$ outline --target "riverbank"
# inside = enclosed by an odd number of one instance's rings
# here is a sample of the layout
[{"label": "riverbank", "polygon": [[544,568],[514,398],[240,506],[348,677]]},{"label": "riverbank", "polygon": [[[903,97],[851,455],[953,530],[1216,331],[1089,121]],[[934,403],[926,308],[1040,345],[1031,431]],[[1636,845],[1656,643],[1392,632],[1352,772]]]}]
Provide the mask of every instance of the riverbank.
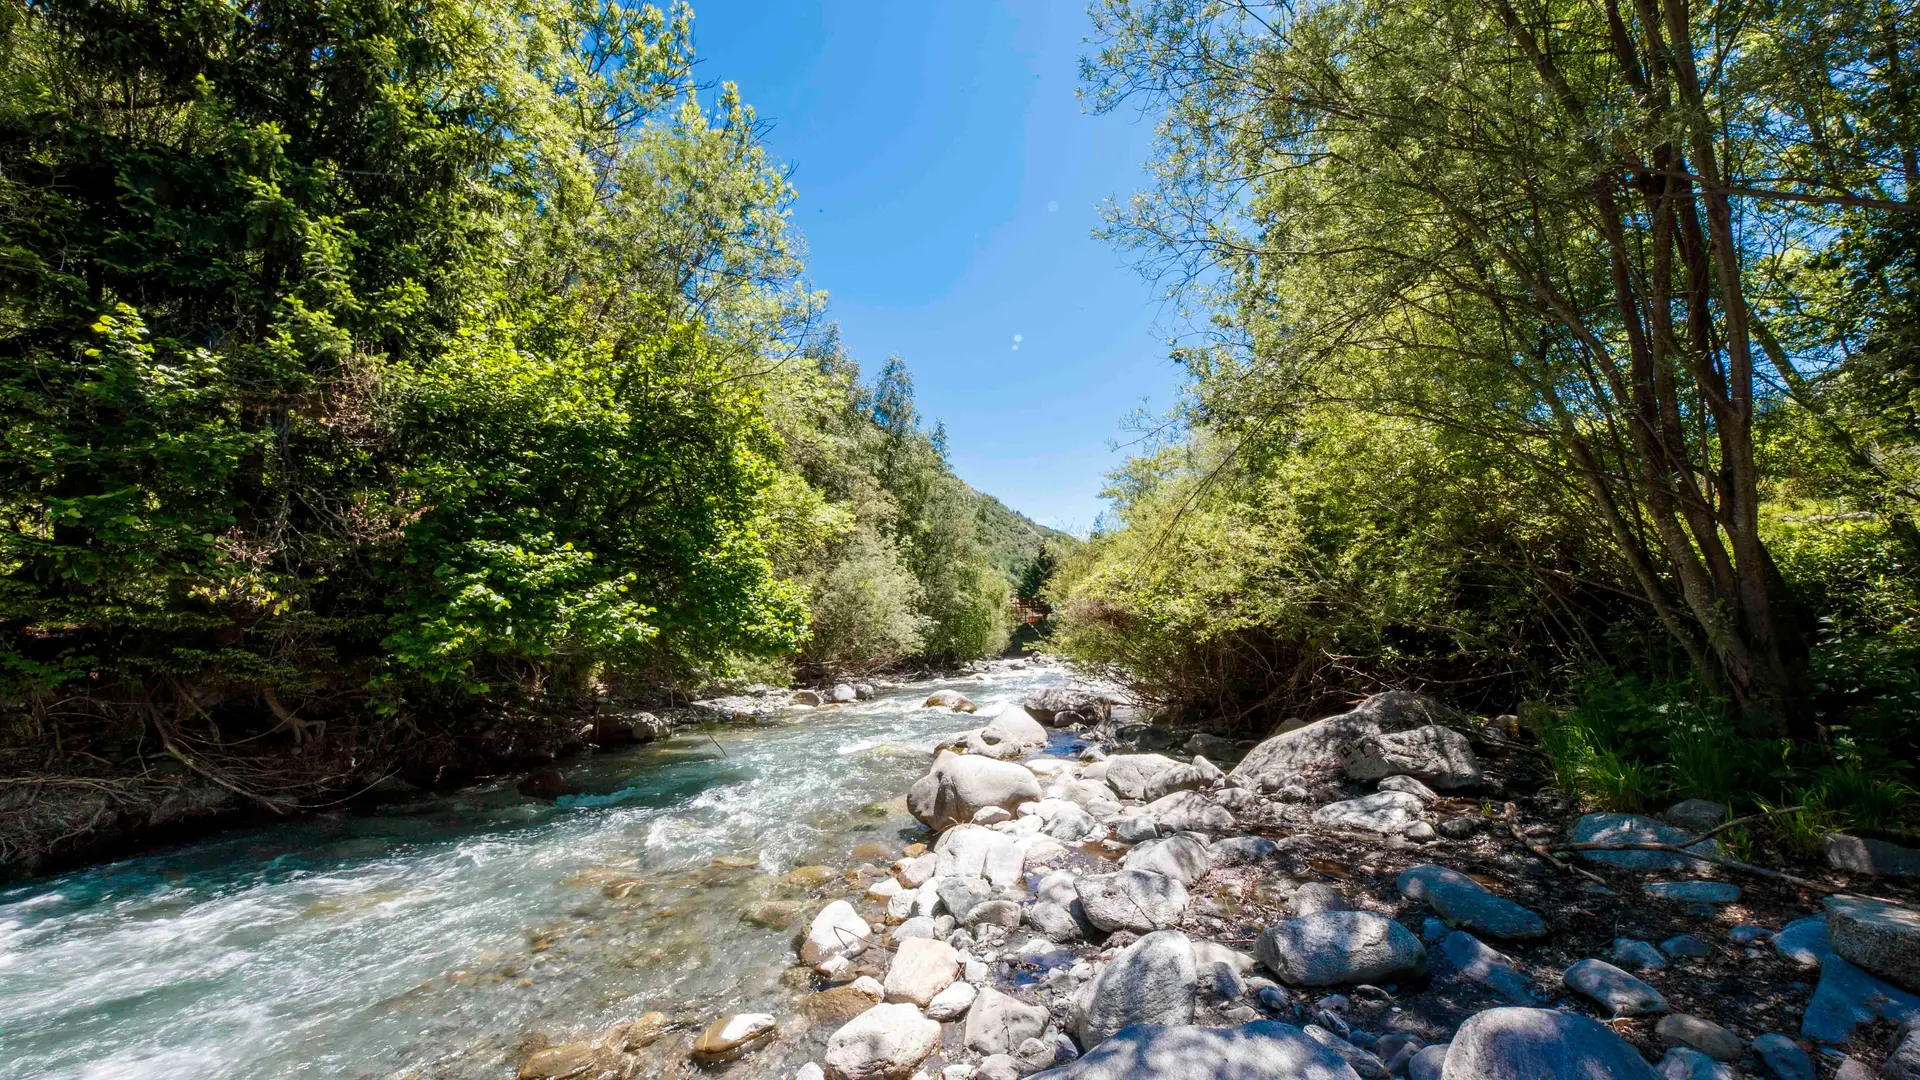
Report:
[{"label": "riverbank", "polygon": [[[1723,1080],[1742,1072],[1791,1080],[1914,1076],[1920,1041],[1901,1025],[1920,1016],[1920,920],[1907,913],[1916,891],[1902,882],[1825,872],[1810,884],[1729,869],[1720,841],[1695,839],[1722,823],[1725,807],[1682,803],[1659,817],[1582,813],[1550,790],[1543,767],[1506,726],[1487,727],[1416,694],[1381,694],[1348,713],[1250,745],[1179,736],[1112,709],[1095,695],[1045,690],[953,739],[906,798],[929,834],[902,847],[858,850],[836,876],[842,888],[798,915],[789,981],[807,991],[789,1014],[650,1015],[529,1052],[519,1077],[691,1075],[717,1067],[737,1076],[1002,1080],[1042,1073],[1055,1080],[1190,1076],[1547,1080],[1575,1076]],[[1822,894],[1852,888],[1892,901],[1832,900]]]}]

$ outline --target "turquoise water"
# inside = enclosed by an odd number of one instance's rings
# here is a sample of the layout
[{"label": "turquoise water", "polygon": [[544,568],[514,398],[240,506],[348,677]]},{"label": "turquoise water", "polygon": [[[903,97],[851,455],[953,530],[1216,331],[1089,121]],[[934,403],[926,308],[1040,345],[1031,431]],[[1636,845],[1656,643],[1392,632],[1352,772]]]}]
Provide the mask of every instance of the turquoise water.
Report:
[{"label": "turquoise water", "polygon": [[925,769],[933,739],[969,725],[967,717],[917,707],[932,688],[955,687],[986,708],[1063,679],[1061,671],[1036,668],[901,687],[858,705],[808,710],[563,765],[576,795],[552,804],[519,796],[505,780],[362,814],[337,814],[246,830],[0,891],[0,1059],[9,1075],[48,1080],[212,1080],[271,1077],[509,1077],[532,1033],[563,1042],[651,1008],[688,1021],[730,1011],[787,1011],[795,995],[779,978],[792,961],[788,933],[743,924],[741,910],[767,896],[797,896],[779,875],[800,864],[851,868],[850,848],[874,840],[898,852],[914,823],[897,807],[879,811]]}]

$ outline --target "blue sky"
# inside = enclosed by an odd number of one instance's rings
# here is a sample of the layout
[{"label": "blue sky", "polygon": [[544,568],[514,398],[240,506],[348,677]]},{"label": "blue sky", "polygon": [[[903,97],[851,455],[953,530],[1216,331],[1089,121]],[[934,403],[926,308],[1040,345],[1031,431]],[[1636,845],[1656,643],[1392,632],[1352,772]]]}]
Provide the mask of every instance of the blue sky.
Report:
[{"label": "blue sky", "polygon": [[1044,523],[1084,532],[1104,507],[1097,493],[1123,454],[1110,447],[1131,437],[1121,423],[1136,408],[1162,411],[1173,402],[1179,373],[1169,361],[1156,290],[1124,263],[1121,252],[1091,237],[1100,201],[1141,187],[1152,123],[1133,115],[1088,116],[1074,97],[1088,16],[1077,0],[866,2],[847,0],[695,0],[695,39],[702,82],[734,81],[770,128],[769,149],[793,167],[799,198],[793,217],[807,237],[811,278],[828,293],[846,345],[869,374],[896,353],[910,364],[922,412],[947,423],[955,469],[969,483]]}]

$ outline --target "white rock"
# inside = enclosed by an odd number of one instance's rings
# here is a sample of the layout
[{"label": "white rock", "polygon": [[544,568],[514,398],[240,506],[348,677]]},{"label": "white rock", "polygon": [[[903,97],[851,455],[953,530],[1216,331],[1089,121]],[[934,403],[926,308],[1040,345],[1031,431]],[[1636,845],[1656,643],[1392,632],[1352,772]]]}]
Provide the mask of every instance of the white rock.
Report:
[{"label": "white rock", "polygon": [[865,950],[871,938],[872,929],[847,900],[837,900],[825,906],[813,919],[801,945],[801,957],[804,963],[817,966],[832,958],[855,956]]},{"label": "white rock", "polygon": [[914,937],[901,941],[888,970],[885,983],[885,997],[888,1002],[907,1002],[924,1008],[942,991],[954,983],[959,974],[960,960],[956,951],[947,943],[930,938]]},{"label": "white rock", "polygon": [[964,1017],[977,995],[977,989],[970,983],[957,980],[932,998],[927,1007],[926,1014],[931,1018],[941,1021],[953,1021]]},{"label": "white rock", "polygon": [[910,1004],[880,1004],[855,1017],[830,1037],[824,1057],[827,1073],[843,1080],[898,1080],[909,1076],[917,1065],[937,1049],[940,1039],[941,1024],[922,1015],[918,1008]]}]

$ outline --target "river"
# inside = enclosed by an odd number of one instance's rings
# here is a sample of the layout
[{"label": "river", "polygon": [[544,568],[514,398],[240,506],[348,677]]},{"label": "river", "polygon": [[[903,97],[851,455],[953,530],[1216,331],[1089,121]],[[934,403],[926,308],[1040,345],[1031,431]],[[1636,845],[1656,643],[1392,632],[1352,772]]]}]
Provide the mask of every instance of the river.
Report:
[{"label": "river", "polygon": [[576,795],[550,803],[518,795],[507,779],[365,812],[329,814],[255,828],[0,890],[0,1055],[8,1075],[46,1080],[213,1080],[297,1077],[511,1077],[531,1036],[565,1041],[650,1009],[692,1022],[734,1010],[789,1014],[800,991],[782,984],[792,931],[758,928],[739,919],[758,900],[807,896],[783,876],[797,866],[853,867],[852,848],[878,841],[896,856],[915,831],[899,797],[925,767],[935,738],[970,725],[967,717],[918,706],[931,689],[957,688],[986,710],[1065,679],[1059,669],[1034,667],[890,688],[868,703],[786,712],[770,721],[683,732],[662,743],[579,759],[562,768]]}]

